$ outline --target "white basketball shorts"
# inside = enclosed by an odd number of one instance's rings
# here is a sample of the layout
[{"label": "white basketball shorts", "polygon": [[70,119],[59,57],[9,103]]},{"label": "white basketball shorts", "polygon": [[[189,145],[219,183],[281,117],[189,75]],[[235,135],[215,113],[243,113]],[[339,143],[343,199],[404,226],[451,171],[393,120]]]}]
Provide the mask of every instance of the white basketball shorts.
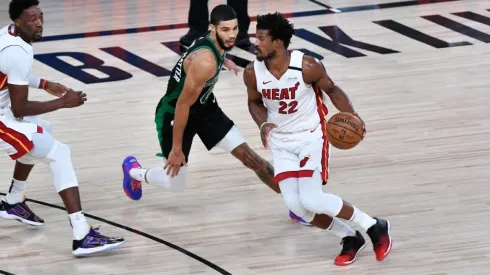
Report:
[{"label": "white basketball shorts", "polygon": [[328,170],[329,152],[330,146],[326,134],[326,123],[323,123],[310,130],[297,133],[283,133],[271,132],[269,143],[273,157],[273,163],[275,174],[275,181],[278,183],[283,180],[289,178],[312,177],[314,169],[319,169],[321,172],[323,184],[326,184],[328,179]]},{"label": "white basketball shorts", "polygon": [[32,134],[37,133],[43,133],[43,125],[48,123],[37,116],[27,117],[20,119],[14,117],[9,107],[0,109],[0,150],[5,151],[14,161],[29,153],[34,146],[32,139]]}]

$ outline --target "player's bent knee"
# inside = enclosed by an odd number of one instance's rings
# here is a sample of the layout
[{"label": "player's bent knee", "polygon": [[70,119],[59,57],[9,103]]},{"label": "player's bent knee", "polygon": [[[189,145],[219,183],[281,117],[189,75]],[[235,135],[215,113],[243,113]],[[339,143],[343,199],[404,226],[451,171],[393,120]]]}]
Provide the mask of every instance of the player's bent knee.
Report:
[{"label": "player's bent knee", "polygon": [[310,222],[314,219],[315,214],[305,208],[302,204],[299,196],[297,187],[298,183],[296,178],[289,178],[284,180],[279,183],[281,194],[285,203],[286,207],[296,215],[304,219],[305,221]]},{"label": "player's bent knee", "polygon": [[341,198],[335,195],[327,193],[319,192],[312,193],[306,192],[301,192],[300,197],[300,201],[303,206],[308,210],[312,212],[326,214],[333,217],[337,216],[341,210],[343,205],[343,202]]},{"label": "player's bent knee", "polygon": [[226,152],[230,153],[234,150],[241,145],[245,143],[245,140],[236,126],[234,124],[225,136],[215,147],[217,147],[225,151]]},{"label": "player's bent knee", "polygon": [[33,149],[29,152],[28,156],[29,156],[35,159],[44,160],[45,158],[56,144],[57,141],[54,138],[51,134],[47,132],[42,132],[44,133],[34,133],[32,136],[32,141],[34,145]]},{"label": "player's bent knee", "polygon": [[71,157],[71,150],[69,146],[60,142],[56,140],[55,141],[51,149],[44,159],[44,161],[48,164],[50,168],[52,173],[53,183],[58,193],[66,189],[74,187],[78,187],[78,181],[75,172],[73,168]]}]

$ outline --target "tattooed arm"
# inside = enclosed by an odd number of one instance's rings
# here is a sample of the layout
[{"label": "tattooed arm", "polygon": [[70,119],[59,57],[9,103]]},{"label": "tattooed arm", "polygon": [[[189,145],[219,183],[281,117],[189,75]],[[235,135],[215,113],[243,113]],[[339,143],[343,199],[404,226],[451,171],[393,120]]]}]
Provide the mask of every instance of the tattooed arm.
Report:
[{"label": "tattooed arm", "polygon": [[322,63],[318,60],[310,56],[305,55],[303,59],[303,77],[306,83],[311,84],[315,84],[328,95],[333,104],[340,112],[344,112],[355,113],[354,109],[351,102],[346,94],[339,86],[335,85],[331,78],[328,75],[325,68]]}]

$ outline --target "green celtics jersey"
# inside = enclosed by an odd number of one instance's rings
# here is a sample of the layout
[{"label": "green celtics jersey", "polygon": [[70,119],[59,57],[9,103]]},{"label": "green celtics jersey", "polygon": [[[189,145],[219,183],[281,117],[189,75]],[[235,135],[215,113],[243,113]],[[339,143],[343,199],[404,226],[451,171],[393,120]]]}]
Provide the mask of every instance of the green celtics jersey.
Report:
[{"label": "green celtics jersey", "polygon": [[213,104],[215,100],[213,92],[214,87],[218,79],[219,74],[222,68],[226,53],[221,55],[216,46],[209,36],[207,36],[197,40],[190,46],[186,52],[184,52],[173,69],[168,84],[166,93],[161,100],[157,111],[174,113],[177,101],[183,89],[186,78],[186,73],[183,65],[186,57],[192,53],[200,49],[208,49],[215,55],[216,61],[216,73],[211,79],[206,82],[197,100],[190,108],[190,114],[197,114],[201,111],[207,109],[209,104]]}]

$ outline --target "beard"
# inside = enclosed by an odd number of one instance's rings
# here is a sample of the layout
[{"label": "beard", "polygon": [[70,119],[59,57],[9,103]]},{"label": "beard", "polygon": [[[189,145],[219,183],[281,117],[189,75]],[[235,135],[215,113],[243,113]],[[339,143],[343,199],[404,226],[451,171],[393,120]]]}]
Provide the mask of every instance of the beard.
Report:
[{"label": "beard", "polygon": [[270,60],[274,58],[276,55],[276,51],[274,51],[272,52],[267,55],[258,55],[258,52],[256,55],[256,59],[261,62],[262,61],[266,60]]},{"label": "beard", "polygon": [[234,45],[230,47],[226,46],[226,45],[224,41],[225,40],[221,38],[217,32],[216,35],[216,39],[219,45],[222,49],[226,51],[230,51],[233,47]]},{"label": "beard", "polygon": [[42,40],[43,36],[42,38],[42,35],[34,34],[32,40],[33,42],[37,42]]}]

